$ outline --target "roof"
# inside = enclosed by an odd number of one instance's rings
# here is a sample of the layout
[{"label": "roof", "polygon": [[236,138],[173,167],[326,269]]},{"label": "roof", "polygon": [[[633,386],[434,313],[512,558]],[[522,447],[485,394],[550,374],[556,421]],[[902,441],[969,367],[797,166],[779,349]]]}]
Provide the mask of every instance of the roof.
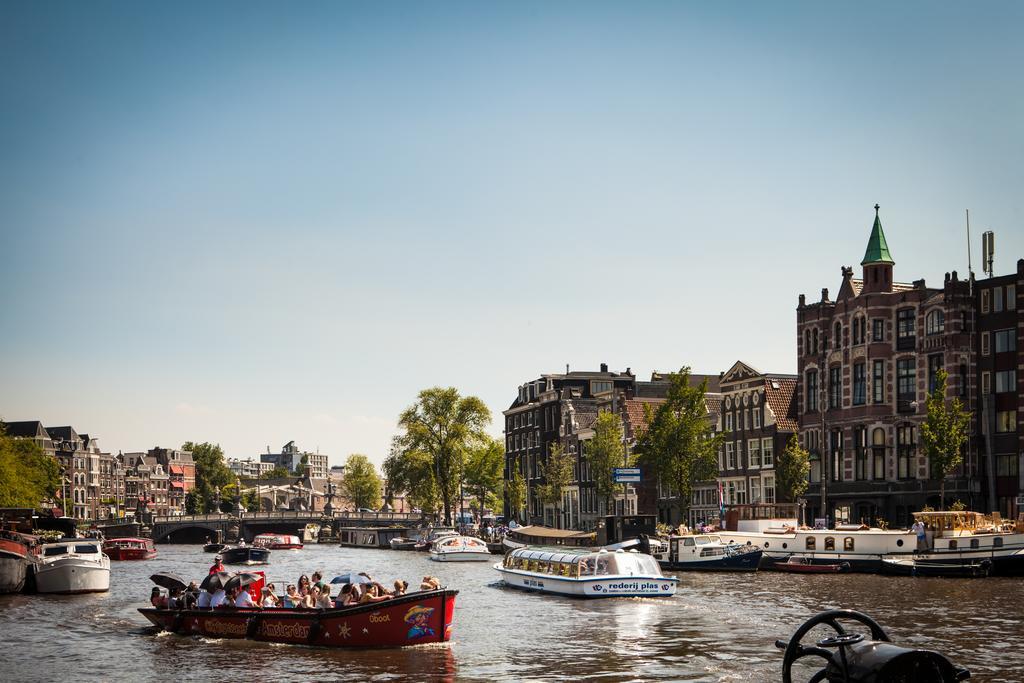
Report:
[{"label": "roof", "polygon": [[[909,283],[892,282],[892,291],[893,293],[910,291],[914,289],[914,284]],[[854,296],[859,296],[863,288],[863,279],[852,279],[850,281],[854,292]]]},{"label": "roof", "polygon": [[73,439],[78,440],[80,437],[71,426],[62,426],[58,427],[49,427],[45,429],[53,439],[60,440],[69,440]]},{"label": "roof", "polygon": [[705,402],[709,415],[716,416],[721,414],[722,394],[717,394],[705,393]]},{"label": "roof", "polygon": [[778,430],[794,432],[798,431],[796,397],[796,378],[790,377],[768,376],[765,380],[765,397],[768,405],[774,414]]},{"label": "roof", "polygon": [[624,413],[629,425],[630,429],[634,434],[647,428],[646,407],[649,406],[652,410],[656,410],[658,406],[664,403],[666,399],[638,398],[623,400]]},{"label": "roof", "polygon": [[[706,391],[710,393],[718,393],[720,389],[719,383],[720,379],[720,374],[706,374],[690,373],[689,378],[689,386],[693,387],[697,386],[706,379],[707,383]],[[657,371],[652,371],[651,384],[661,383],[665,383],[666,391],[669,380],[669,373],[665,373]]]},{"label": "roof", "polygon": [[26,438],[47,437],[47,432],[40,421],[19,421],[17,422],[10,422],[2,423],[6,434],[11,437]]},{"label": "roof", "polygon": [[875,204],[876,215],[864,258],[860,265],[879,263],[895,264],[889,251],[878,213],[880,206]]},{"label": "roof", "polygon": [[586,538],[595,536],[593,532],[586,532],[574,530],[558,529],[542,526],[522,526],[512,530],[518,535],[546,538],[558,539],[573,538]]}]

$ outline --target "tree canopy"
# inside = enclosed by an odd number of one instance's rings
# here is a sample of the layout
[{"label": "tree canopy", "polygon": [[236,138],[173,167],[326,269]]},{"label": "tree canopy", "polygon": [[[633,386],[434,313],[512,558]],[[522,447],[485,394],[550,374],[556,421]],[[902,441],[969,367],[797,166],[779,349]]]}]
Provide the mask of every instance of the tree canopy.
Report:
[{"label": "tree canopy", "polygon": [[464,466],[464,487],[477,498],[480,514],[483,515],[486,508],[496,509],[499,504],[503,487],[504,453],[504,444],[500,439],[488,438],[470,449]]},{"label": "tree canopy", "polygon": [[944,508],[945,503],[944,494],[945,479],[962,462],[963,454],[962,450],[968,434],[969,414],[964,411],[959,398],[955,398],[948,404],[946,398],[947,372],[940,368],[936,374],[934,391],[930,393],[926,401],[927,414],[921,429],[922,442],[927,454],[933,477],[940,480],[940,510]]},{"label": "tree canopy", "polygon": [[356,508],[378,509],[381,505],[382,497],[382,480],[372,462],[364,454],[351,454],[346,461],[344,478],[341,483],[341,490],[344,495],[351,499]]},{"label": "tree canopy", "polygon": [[565,450],[561,443],[551,443],[548,458],[541,464],[540,471],[544,483],[539,486],[537,492],[541,501],[546,504],[553,505],[556,509],[556,521],[561,519],[562,495],[563,489],[571,484],[573,480],[575,459],[573,455]]},{"label": "tree canopy", "polygon": [[294,475],[290,473],[287,468],[281,466],[277,466],[258,477],[261,479],[269,479],[288,478]]},{"label": "tree canopy", "polygon": [[391,457],[410,458],[422,462],[424,455],[430,462],[430,472],[440,497],[446,525],[451,525],[453,504],[458,497],[463,478],[465,461],[469,450],[486,440],[487,436],[484,430],[491,418],[489,410],[479,398],[471,396],[462,397],[456,388],[435,387],[420,391],[416,402],[400,415],[398,425],[404,431],[396,439]]},{"label": "tree canopy", "polygon": [[776,491],[778,501],[793,503],[797,498],[805,493],[809,485],[810,462],[808,452],[801,447],[797,436],[794,432],[790,438],[784,450],[777,456],[774,467]]},{"label": "tree canopy", "polygon": [[59,462],[30,439],[13,438],[6,434],[2,423],[0,423],[0,507],[15,507],[38,508],[43,500],[52,499],[61,487],[61,477]]},{"label": "tree canopy", "polygon": [[623,429],[621,418],[617,413],[601,412],[594,423],[594,436],[584,444],[584,455],[590,465],[596,493],[605,500],[606,511],[610,510],[609,499],[622,488],[614,482],[614,469],[628,464],[627,458],[624,456]]},{"label": "tree canopy", "polygon": [[433,461],[429,454],[421,451],[404,451],[396,438],[390,454],[383,463],[383,469],[389,492],[405,491],[407,502],[426,513],[435,514],[440,507],[440,494],[433,473]]},{"label": "tree canopy", "polygon": [[637,446],[643,461],[652,467],[661,480],[670,485],[679,498],[680,515],[683,520],[687,520],[694,484],[716,478],[718,468],[718,452],[725,435],[714,433],[708,415],[706,400],[707,379],[695,386],[691,385],[689,367],[682,367],[679,372],[668,374],[669,386],[665,402],[655,410],[647,410],[648,426],[640,435]]},{"label": "tree canopy", "polygon": [[514,460],[511,476],[505,484],[506,498],[509,507],[510,515],[514,518],[520,518],[527,501],[527,488],[524,476],[520,470],[520,459],[517,455]]},{"label": "tree canopy", "polygon": [[215,500],[215,495],[218,491],[222,492],[224,488],[235,481],[234,475],[226,465],[222,448],[218,445],[212,444],[208,442],[196,443],[190,441],[182,444],[182,450],[191,452],[196,468],[196,483],[194,491],[197,497],[196,506],[206,512],[214,512]]}]

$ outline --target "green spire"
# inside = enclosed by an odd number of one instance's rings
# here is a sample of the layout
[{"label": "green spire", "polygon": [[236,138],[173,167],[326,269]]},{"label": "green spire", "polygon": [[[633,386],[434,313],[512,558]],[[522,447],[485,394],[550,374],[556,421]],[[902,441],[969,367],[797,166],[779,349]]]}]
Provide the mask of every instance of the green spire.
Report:
[{"label": "green spire", "polygon": [[880,206],[875,204],[876,215],[866,252],[864,258],[861,263],[861,266],[876,263],[882,263],[895,264],[889,251],[878,213]]}]

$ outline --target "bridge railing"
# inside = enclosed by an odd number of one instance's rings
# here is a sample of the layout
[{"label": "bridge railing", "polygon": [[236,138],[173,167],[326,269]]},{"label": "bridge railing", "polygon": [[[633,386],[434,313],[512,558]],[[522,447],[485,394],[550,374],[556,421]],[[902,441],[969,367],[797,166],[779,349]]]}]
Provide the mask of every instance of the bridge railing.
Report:
[{"label": "bridge railing", "polygon": [[224,513],[170,516],[154,516],[153,524],[164,523],[217,522],[235,520],[247,520],[251,521],[266,520],[294,520],[298,519],[313,520],[319,520],[325,518],[359,521],[418,521],[424,519],[424,515],[420,513],[388,512],[362,512],[334,511],[330,516],[318,512],[304,511],[275,511],[271,512],[248,512],[235,515]]},{"label": "bridge railing", "polygon": [[153,524],[162,523],[195,522],[202,521],[223,521],[232,519],[232,515],[223,513],[217,514],[180,515],[176,516],[153,516]]}]

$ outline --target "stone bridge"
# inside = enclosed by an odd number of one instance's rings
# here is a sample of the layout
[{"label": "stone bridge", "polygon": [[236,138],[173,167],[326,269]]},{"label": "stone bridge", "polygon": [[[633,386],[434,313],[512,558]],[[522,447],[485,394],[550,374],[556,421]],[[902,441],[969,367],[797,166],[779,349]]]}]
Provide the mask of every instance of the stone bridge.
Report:
[{"label": "stone bridge", "polygon": [[363,527],[418,526],[427,521],[421,513],[371,512],[353,512],[337,511],[330,515],[305,511],[279,511],[232,514],[209,514],[153,517],[151,536],[155,543],[202,543],[207,536],[233,540],[243,538],[249,542],[259,533],[276,533],[301,535],[306,525],[311,523],[331,527],[336,531],[339,527]]}]

